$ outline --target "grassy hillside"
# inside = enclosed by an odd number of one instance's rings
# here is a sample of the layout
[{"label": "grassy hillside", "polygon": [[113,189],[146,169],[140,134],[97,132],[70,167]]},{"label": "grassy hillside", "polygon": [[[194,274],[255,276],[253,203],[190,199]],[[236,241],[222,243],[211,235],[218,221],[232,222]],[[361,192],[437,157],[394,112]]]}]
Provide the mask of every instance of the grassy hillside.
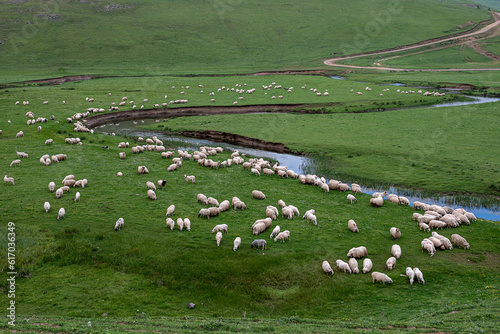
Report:
[{"label": "grassy hillside", "polygon": [[[85,1],[25,2],[14,2],[3,0],[0,16],[0,48],[2,80],[12,80],[11,75],[50,76],[80,73],[142,74],[248,72],[266,69],[287,68],[304,68],[322,66],[318,60],[336,54],[354,53],[403,45],[455,32],[458,26],[470,21],[476,22],[490,18],[486,10],[460,5],[465,1],[403,0],[389,4],[385,0],[361,1],[296,1],[280,2],[254,1],[250,2],[236,1],[134,1],[126,0],[89,2]],[[419,12],[419,20],[414,20],[414,12]]]}]

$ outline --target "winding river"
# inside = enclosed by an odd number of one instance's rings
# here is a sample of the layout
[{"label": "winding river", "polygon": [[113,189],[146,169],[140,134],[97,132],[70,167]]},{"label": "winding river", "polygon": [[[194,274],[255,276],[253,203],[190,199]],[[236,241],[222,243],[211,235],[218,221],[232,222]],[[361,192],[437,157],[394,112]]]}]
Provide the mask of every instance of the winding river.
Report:
[{"label": "winding river", "polygon": [[[104,125],[97,127],[96,131],[107,134],[115,133],[127,137],[147,137],[156,136],[163,141],[165,146],[190,151],[197,150],[201,146],[221,146],[227,150],[237,150],[250,156],[261,157],[277,161],[300,174],[314,174],[322,176],[328,179],[333,177],[341,179],[345,182],[354,182],[346,177],[337,175],[333,168],[329,167],[328,158],[299,156],[268,151],[216,142],[210,140],[172,135],[167,135],[161,132],[148,131],[142,130],[137,126],[152,124],[155,120],[147,119],[140,121],[126,121],[115,124]],[[372,186],[363,188],[363,192],[370,194],[380,191],[385,191],[407,197],[412,205],[416,200],[431,204],[446,205],[455,208],[463,208],[473,213],[479,218],[494,221],[500,221],[500,201],[493,202],[489,200],[485,203],[480,197],[449,196],[435,196],[429,197],[413,189],[393,187],[382,187]],[[473,101],[440,104],[432,107],[451,106],[495,102],[500,101],[500,98],[474,97]]]}]

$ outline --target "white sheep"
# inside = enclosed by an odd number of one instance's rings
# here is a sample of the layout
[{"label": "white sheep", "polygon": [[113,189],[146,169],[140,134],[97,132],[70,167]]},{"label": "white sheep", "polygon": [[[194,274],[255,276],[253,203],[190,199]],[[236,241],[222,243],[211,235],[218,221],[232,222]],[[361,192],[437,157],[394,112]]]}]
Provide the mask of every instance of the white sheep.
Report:
[{"label": "white sheep", "polygon": [[354,202],[352,201],[357,202],[357,199],[352,194],[348,194],[347,196],[347,200],[349,200],[352,205],[352,203]]},{"label": "white sheep", "polygon": [[47,213],[49,212],[51,207],[49,202],[45,202],[44,205],[45,212]]},{"label": "white sheep", "polygon": [[416,268],[413,268],[415,278],[416,278],[419,283],[424,284],[425,284],[425,280],[424,280],[422,272],[418,268],[414,267]]},{"label": "white sheep", "polygon": [[236,237],[233,243],[233,251],[235,251],[240,247],[241,243],[241,239],[240,237]]},{"label": "white sheep", "polygon": [[347,254],[347,257],[351,257],[360,258],[368,255],[367,248],[364,246],[359,246],[361,247],[357,247],[351,248]]},{"label": "white sheep", "polygon": [[426,238],[427,239],[423,239],[421,243],[422,253],[424,249],[427,250],[431,257],[435,254],[436,250],[433,242]]},{"label": "white sheep", "polygon": [[330,275],[334,275],[334,272],[330,265],[328,261],[327,262],[326,260],[322,262],[322,268],[325,273]]},{"label": "white sheep", "polygon": [[124,152],[120,152],[119,155],[120,160],[121,159],[125,159],[126,157],[126,153]]},{"label": "white sheep", "polygon": [[216,237],[217,246],[220,246],[220,241],[221,243],[222,237],[223,237],[221,232],[219,232],[221,231],[217,232]]},{"label": "white sheep", "polygon": [[174,220],[170,218],[166,218],[166,227],[168,227],[172,230],[174,230],[175,226],[175,222]]},{"label": "white sheep", "polygon": [[451,242],[455,245],[459,247],[463,247],[465,249],[469,249],[470,247],[470,246],[466,239],[461,236],[458,234],[452,234],[451,237]]},{"label": "white sheep", "polygon": [[208,197],[207,199],[207,203],[210,205],[212,205],[218,207],[219,207],[220,204],[219,203],[216,199],[212,197]]},{"label": "white sheep", "polygon": [[218,207],[220,212],[223,212],[228,210],[230,206],[230,202],[228,200],[224,200],[224,201],[220,203],[219,207]]},{"label": "white sheep", "polygon": [[430,228],[429,225],[426,224],[426,223],[420,222],[422,223],[418,223],[418,224],[420,228],[420,230],[423,230],[427,232],[430,232]]},{"label": "white sheep", "polygon": [[261,191],[257,190],[253,190],[252,192],[252,196],[257,199],[264,199],[266,198],[265,194]]},{"label": "white sheep", "polygon": [[58,212],[58,216],[57,219],[59,220],[65,218],[65,210],[64,208],[60,208]]},{"label": "white sheep", "polygon": [[371,271],[373,266],[372,262],[369,258],[365,258],[363,261],[363,270],[362,270],[364,274],[369,272]]},{"label": "white sheep", "polygon": [[383,205],[383,198],[381,197],[372,197],[370,200],[370,205],[372,205],[374,207],[382,207]]},{"label": "white sheep", "polygon": [[170,205],[167,209],[166,215],[167,217],[172,215],[174,213],[175,209],[175,205],[171,204],[173,205]]},{"label": "white sheep", "polygon": [[407,267],[406,270],[406,275],[409,279],[410,284],[412,285],[414,282],[415,273],[414,272],[411,267]]},{"label": "white sheep", "polygon": [[146,166],[138,166],[138,173],[141,174],[145,174],[149,173],[149,171]]},{"label": "white sheep", "polygon": [[308,222],[311,221],[315,227],[317,224],[317,219],[316,215],[312,214],[308,214],[306,217],[306,221]]},{"label": "white sheep", "polygon": [[177,221],[177,225],[179,226],[179,230],[182,231],[184,226],[184,220],[182,218],[178,218]]},{"label": "white sheep", "polygon": [[190,180],[192,182],[190,183],[195,183],[195,176],[193,175],[187,176],[189,175],[184,175],[184,177],[187,184]]},{"label": "white sheep", "polygon": [[387,195],[387,191],[383,191],[385,192],[374,192],[372,196],[372,198],[382,197],[382,198],[386,196]]},{"label": "white sheep", "polygon": [[397,240],[401,237],[401,232],[399,228],[393,227],[390,229],[390,233],[391,237]]},{"label": "white sheep", "polygon": [[15,159],[17,160],[13,160],[10,165],[10,167],[20,166],[21,162],[21,160],[19,159]]},{"label": "white sheep", "polygon": [[278,224],[273,230],[270,236],[271,240],[274,236],[277,236],[280,232],[280,227]]},{"label": "white sheep", "polygon": [[55,190],[55,182],[49,182],[48,188],[51,193],[53,193]]},{"label": "white sheep", "polygon": [[59,188],[56,190],[56,198],[58,199],[62,197],[63,195],[63,189]]},{"label": "white sheep", "polygon": [[386,261],[386,265],[389,271],[390,270],[391,270],[395,268],[396,263],[396,259],[395,257],[391,257]]},{"label": "white sheep", "polygon": [[397,259],[399,259],[401,257],[402,253],[401,247],[399,245],[395,244],[391,246],[391,254]]},{"label": "white sheep", "polygon": [[114,229],[115,231],[120,230],[121,230],[121,229],[124,225],[124,219],[120,217],[116,222],[115,225]]},{"label": "white sheep", "polygon": [[284,201],[280,199],[279,201],[278,199],[278,205],[282,208],[284,208],[286,205]]},{"label": "white sheep", "polygon": [[352,273],[355,274],[359,274],[358,262],[357,261],[355,258],[350,258],[348,262],[349,268],[350,268]]},{"label": "white sheep", "polygon": [[288,230],[284,230],[286,231],[281,232],[274,238],[274,242],[278,241],[276,240],[281,240],[281,242],[283,242],[287,239],[290,240],[290,231]]},{"label": "white sheep", "polygon": [[202,203],[203,204],[208,204],[208,199],[205,195],[200,193],[201,194],[197,194],[197,201]]},{"label": "white sheep", "polygon": [[266,229],[266,224],[263,222],[256,222],[252,227],[252,233],[255,235],[257,235],[265,231]]},{"label": "white sheep", "polygon": [[152,189],[150,190],[156,191],[156,187],[154,183],[150,181],[147,181],[146,184],[147,189]]},{"label": "white sheep", "polygon": [[75,200],[73,201],[77,202],[80,201],[80,192],[76,192],[75,196]]},{"label": "white sheep", "polygon": [[257,175],[260,176],[260,172],[255,168],[251,168],[251,172],[253,175]]},{"label": "white sheep", "polygon": [[343,262],[345,261],[338,259],[340,260],[336,260],[336,266],[339,270],[344,272],[347,273],[351,274],[352,272],[348,264],[349,263]]},{"label": "white sheep", "polygon": [[438,239],[442,242],[446,249],[450,250],[454,249],[453,248],[451,241],[447,238],[443,236],[438,234],[438,233],[433,231],[432,234],[432,236]]},{"label": "white sheep", "polygon": [[227,233],[228,233],[228,225],[226,224],[221,224],[217,225],[213,228],[212,233],[213,234],[215,232],[219,232],[223,231]]},{"label": "white sheep", "polygon": [[356,223],[355,224],[354,220],[350,219],[348,222],[348,227],[351,232],[355,233],[359,233],[359,230]]},{"label": "white sheep", "polygon": [[387,275],[383,273],[377,272],[372,272],[372,283],[380,282],[383,283],[387,283],[392,284],[393,282],[391,278]]},{"label": "white sheep", "polygon": [[147,192],[148,199],[149,197],[151,200],[155,200],[157,199],[155,191],[151,189],[148,189]]}]

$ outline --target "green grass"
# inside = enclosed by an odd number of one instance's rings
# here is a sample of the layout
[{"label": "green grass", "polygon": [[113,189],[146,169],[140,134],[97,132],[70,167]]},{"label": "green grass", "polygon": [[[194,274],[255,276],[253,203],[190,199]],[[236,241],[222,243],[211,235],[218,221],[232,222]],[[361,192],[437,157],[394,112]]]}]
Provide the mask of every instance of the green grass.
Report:
[{"label": "green grass", "polygon": [[[84,100],[89,90],[65,90],[73,85],[93,84],[83,83],[51,87],[27,87],[2,94],[2,130],[0,160],[3,173],[15,177],[16,186],[2,186],[0,201],[2,221],[16,223],[16,305],[19,324],[28,319],[40,324],[38,330],[48,330],[45,322],[60,325],[49,331],[86,331],[86,320],[92,320],[97,331],[112,328],[121,331],[132,328],[151,328],[158,324],[174,331],[235,331],[243,325],[249,332],[306,331],[328,331],[330,327],[355,331],[359,328],[415,327],[459,331],[477,330],[490,331],[496,326],[495,315],[498,308],[498,223],[483,221],[441,232],[445,236],[460,232],[470,243],[471,249],[440,252],[432,258],[420,251],[420,241],[426,236],[411,218],[414,209],[390,203],[379,209],[369,206],[369,195],[358,195],[358,204],[348,205],[344,193],[332,192],[325,194],[317,187],[301,185],[297,180],[253,176],[239,166],[216,170],[200,167],[194,162],[185,162],[180,170],[169,173],[165,169],[171,162],[153,151],[137,155],[116,146],[123,138],[97,134],[77,134],[63,119],[78,111],[83,111],[90,104]],[[367,245],[375,270],[386,272],[384,265],[393,243],[388,232],[391,226],[401,227],[404,236],[397,242],[403,248],[403,257],[389,275],[395,280],[392,286],[372,284],[369,275],[346,275],[338,272],[332,277],[324,275],[320,266],[322,260],[346,259],[346,253],[352,246]],[[317,228],[297,218],[291,221],[280,218],[274,223],[291,231],[291,240],[284,243],[269,242],[266,252],[250,249],[252,222],[262,217],[266,205],[276,205],[279,198],[297,206],[301,212],[314,207],[318,218]],[[247,203],[248,210],[235,212],[231,210],[209,220],[196,217],[201,206],[195,199],[198,192],[221,200],[237,196]],[[58,200],[46,189],[49,181],[59,183],[66,174],[89,179],[88,187],[81,189],[81,202],[74,203],[75,188]],[[383,124],[385,113],[316,116],[308,118],[307,126],[339,116],[338,128],[344,127],[343,122],[371,117],[372,125]],[[165,229],[165,211],[169,204],[176,204],[174,218],[189,217],[192,222],[192,232]],[[25,123],[25,110],[33,110],[36,116],[55,114],[57,122],[42,123],[42,133]],[[424,273],[427,284],[410,286],[402,274],[406,266],[418,266]],[[168,179],[167,188],[157,191],[158,200],[153,202],[146,198],[145,180]],[[298,135],[306,132],[293,130],[294,120],[304,115],[282,115],[287,121],[265,123],[279,135],[283,126]],[[68,160],[49,166],[41,166],[37,158],[45,154],[66,153]],[[217,248],[211,229],[220,222],[229,224],[229,232]],[[22,161],[20,167],[7,167],[16,156],[15,150],[28,152],[30,156]],[[84,145],[76,146],[64,144],[64,137],[79,135]],[[6,243],[1,242],[0,268],[6,272]],[[353,218],[360,227],[360,234],[349,233],[346,223]],[[252,199],[250,192],[260,188],[268,197],[263,201]],[[125,217],[125,228],[118,232],[112,230],[117,217]],[[11,98],[32,100],[30,107],[14,106]],[[5,306],[8,301],[5,280],[1,285],[0,303]],[[242,236],[242,248],[236,252],[231,251],[235,236]],[[185,185],[183,174],[196,174],[196,184]],[[239,118],[255,129],[251,119],[270,115],[251,115]],[[360,144],[367,126],[355,123]],[[147,175],[137,175],[137,165],[146,165],[151,172]],[[58,222],[56,215],[60,207],[66,207],[66,218]],[[453,122],[454,110],[443,110],[441,116]],[[452,127],[468,123],[469,115],[463,115]],[[47,215],[43,210],[43,202],[48,200],[53,208]],[[415,111],[420,119],[436,111]],[[20,327],[30,331],[38,326],[26,322]],[[185,307],[188,301],[198,304],[192,312]],[[26,133],[23,138],[13,138],[20,128]],[[118,159],[119,151],[127,151],[127,160]],[[52,147],[42,144],[48,138],[55,139]],[[494,117],[486,107],[482,119]],[[3,238],[7,232],[6,223],[0,229]],[[230,152],[226,152],[215,159],[227,159]],[[51,101],[45,106],[40,103],[45,97]],[[116,171],[123,171],[124,177],[115,177]],[[64,106],[56,102],[64,99],[69,102]],[[472,148],[461,154],[476,154]],[[483,125],[482,135],[489,136]],[[248,320],[239,320],[244,315]]]},{"label": "green grass", "polygon": [[[355,0],[346,4],[344,0],[326,1],[258,2],[204,1],[196,0],[188,3],[173,1],[158,1],[82,2],[57,1],[52,3],[14,2],[3,0],[0,16],[0,39],[4,42],[0,46],[2,84],[21,77],[28,78],[88,73],[122,74],[219,73],[238,73],[281,68],[297,69],[323,67],[319,59],[330,57],[332,53],[343,54],[374,50],[409,44],[446,34],[468,21],[478,22],[489,18],[487,10],[463,6],[455,1],[419,0],[402,0],[390,5],[384,0],[365,1]],[[419,20],[413,20],[415,12],[419,12]]]},{"label": "green grass", "polygon": [[500,169],[500,161],[496,157],[496,151],[499,146],[496,125],[498,121],[498,102],[489,104],[461,107],[391,111],[380,113],[321,115],[300,115],[296,114],[276,115],[228,115],[169,119],[163,124],[172,131],[195,130],[215,130],[233,133],[274,142],[281,142],[294,151],[311,153],[332,158],[332,170],[339,173],[376,181],[387,181],[393,184],[405,185],[426,190],[451,193],[472,193],[492,195],[498,195],[498,173]]}]

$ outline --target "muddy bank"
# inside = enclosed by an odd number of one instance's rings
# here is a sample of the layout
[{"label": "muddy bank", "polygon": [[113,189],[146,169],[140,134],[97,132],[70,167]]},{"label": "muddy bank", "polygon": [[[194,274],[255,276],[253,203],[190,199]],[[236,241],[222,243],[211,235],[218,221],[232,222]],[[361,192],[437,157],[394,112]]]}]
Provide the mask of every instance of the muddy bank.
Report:
[{"label": "muddy bank", "polygon": [[246,147],[252,148],[279,153],[293,154],[297,155],[301,155],[299,152],[293,151],[282,143],[274,142],[270,142],[258,139],[245,136],[237,135],[237,134],[208,130],[203,131],[184,131],[178,134],[187,137],[203,139],[207,139],[216,142],[220,142]]},{"label": "muddy bank", "polygon": [[201,116],[227,114],[245,114],[269,112],[274,113],[298,112],[305,113],[324,113],[320,111],[313,111],[304,109],[311,106],[300,104],[278,104],[276,105],[259,105],[237,106],[198,107],[187,107],[134,110],[123,111],[96,115],[90,117],[84,120],[88,128],[93,128],[97,126],[124,121],[147,119],[161,119],[173,117],[192,116]]},{"label": "muddy bank", "polygon": [[67,76],[55,78],[52,78],[36,80],[25,81],[24,83],[48,84],[51,85],[59,85],[68,82],[85,80],[89,80],[98,78],[102,78],[102,76],[100,75],[76,75],[74,76]]}]

